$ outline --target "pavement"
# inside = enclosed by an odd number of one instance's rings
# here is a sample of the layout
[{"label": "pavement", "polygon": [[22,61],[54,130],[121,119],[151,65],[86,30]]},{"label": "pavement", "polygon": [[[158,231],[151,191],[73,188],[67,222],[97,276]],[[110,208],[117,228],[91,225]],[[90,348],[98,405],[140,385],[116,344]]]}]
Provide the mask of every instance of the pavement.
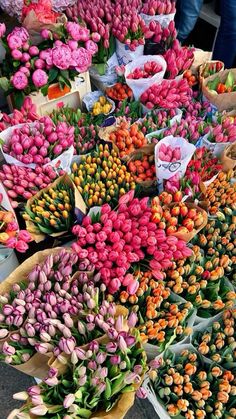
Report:
[{"label": "pavement", "polygon": [[[14,393],[26,390],[29,387],[35,383],[34,379],[28,376],[5,364],[0,363],[0,419],[6,419],[11,411],[16,408],[20,407],[21,403],[13,399],[12,397]],[[125,418],[126,419],[158,419],[158,417],[148,400],[143,400],[137,399],[133,407],[129,411]]]}]

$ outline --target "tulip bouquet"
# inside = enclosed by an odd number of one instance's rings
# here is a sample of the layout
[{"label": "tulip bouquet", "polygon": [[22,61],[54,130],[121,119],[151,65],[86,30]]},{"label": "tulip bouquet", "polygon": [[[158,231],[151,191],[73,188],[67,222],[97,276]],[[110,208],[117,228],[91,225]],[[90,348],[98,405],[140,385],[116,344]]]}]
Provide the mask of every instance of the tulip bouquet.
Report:
[{"label": "tulip bouquet", "polygon": [[188,321],[193,312],[193,305],[189,302],[180,301],[171,294],[170,289],[166,287],[164,283],[155,279],[150,271],[144,272],[139,271],[136,275],[139,285],[136,293],[131,295],[126,291],[121,291],[117,297],[123,305],[124,305],[133,313],[137,312],[138,320],[136,327],[139,329],[141,337],[143,343],[149,343],[156,346],[160,353],[171,343],[175,343],[181,340],[191,332],[191,328],[188,325]]},{"label": "tulip bouquet", "polygon": [[[41,384],[32,387],[26,392],[16,394],[14,398],[26,401],[26,404],[18,411],[19,417],[23,414],[41,416],[47,415],[48,418],[54,418],[56,413],[58,418],[92,417],[98,410],[106,418],[106,412],[111,411],[110,416],[114,411],[114,417],[122,417],[133,403],[134,397],[134,392],[140,385],[142,381],[142,376],[146,370],[145,358],[143,356],[143,350],[140,346],[139,340],[139,336],[137,332],[126,332],[122,330],[118,330],[114,327],[109,330],[107,339],[99,342],[95,340],[88,344],[84,349],[77,347],[75,349],[77,360],[76,365],[69,367],[62,377],[58,377],[58,372],[56,368],[51,368],[47,377]],[[142,396],[143,392],[140,388],[136,394]],[[121,407],[119,401],[122,401]]]},{"label": "tulip bouquet", "polygon": [[109,293],[113,294],[119,290],[123,285],[127,290],[131,295],[135,293],[139,285],[135,278],[127,272],[134,262],[138,262],[143,263],[150,268],[157,279],[163,279],[164,275],[162,271],[172,266],[172,260],[186,257],[193,252],[187,247],[185,242],[172,236],[167,237],[165,231],[155,224],[152,220],[152,213],[151,209],[148,205],[148,198],[139,199],[134,197],[134,191],[130,191],[119,199],[119,205],[117,211],[111,209],[108,204],[104,204],[101,208],[101,214],[99,222],[94,223],[92,218],[89,215],[84,218],[81,226],[75,226],[72,231],[77,237],[77,242],[71,246],[78,254],[86,248],[89,260],[95,264],[96,270],[100,272],[101,276],[101,280],[107,287]]},{"label": "tulip bouquet", "polygon": [[174,268],[167,271],[166,284],[171,290],[193,304],[197,308],[199,316],[206,318],[216,314],[226,308],[232,308],[235,303],[236,294],[232,290],[232,288],[224,276],[227,266],[227,262],[224,257],[220,258],[214,257],[206,258],[198,245],[192,247],[193,255],[188,259],[177,262]]},{"label": "tulip bouquet", "polygon": [[161,15],[166,15],[170,14],[175,13],[176,10],[175,5],[175,1],[169,0],[156,0],[158,1],[150,0],[144,0],[141,12],[150,16]]},{"label": "tulip bouquet", "polygon": [[[133,156],[127,163],[129,171],[133,174],[135,182],[140,183],[145,182],[150,182],[151,186],[152,182],[156,180],[156,173],[155,164],[154,153],[147,154],[143,153],[139,153],[137,152],[136,156]],[[150,185],[146,183],[145,185],[147,186]]]},{"label": "tulip bouquet", "polygon": [[60,155],[64,151],[74,144],[74,127],[69,125],[65,122],[60,122],[55,126],[51,118],[48,116],[40,119],[32,124],[25,124],[22,126],[14,129],[9,139],[2,146],[4,153],[8,154],[24,164],[32,164],[44,165]]},{"label": "tulip bouquet", "polygon": [[36,105],[33,104],[30,97],[26,97],[23,102],[22,106],[20,110],[14,109],[12,114],[10,115],[9,115],[5,113],[2,114],[2,119],[0,125],[0,131],[2,131],[6,129],[10,126],[12,126],[28,122],[33,122],[38,119],[41,118],[37,115],[36,110]]},{"label": "tulip bouquet", "polygon": [[167,235],[175,235],[188,241],[201,229],[203,228],[207,221],[207,216],[205,212],[201,208],[194,205],[188,204],[184,202],[174,203],[167,207],[162,207],[159,197],[155,197],[152,201],[152,221],[157,224],[161,228],[165,229]]},{"label": "tulip bouquet", "polygon": [[172,47],[168,49],[167,50],[163,55],[166,61],[167,65],[166,74],[166,78],[171,79],[173,79],[179,75],[183,74],[184,72],[190,68],[193,62],[194,58],[194,48],[184,47],[182,47],[177,39],[176,38],[173,42]]},{"label": "tulip bouquet", "polygon": [[235,367],[236,357],[236,353],[235,349],[236,345],[235,338],[235,329],[236,309],[230,310],[225,310],[220,318],[216,321],[211,324],[203,331],[196,331],[193,336],[192,341],[193,345],[201,354],[215,362],[221,365],[225,368]]},{"label": "tulip bouquet", "polygon": [[[6,190],[12,206],[14,208],[18,207],[19,204],[26,201],[41,190],[46,187],[57,178],[58,175],[55,169],[48,165],[44,167],[42,166],[38,166],[34,169],[8,164],[4,164],[0,172],[0,178]],[[60,171],[60,175],[65,174]]]},{"label": "tulip bouquet", "polygon": [[142,107],[140,101],[133,101],[129,102],[127,99],[122,101],[118,102],[116,110],[114,116],[121,118],[124,122],[128,122],[131,124],[135,122],[140,118],[142,117]]},{"label": "tulip bouquet", "polygon": [[161,54],[165,53],[168,49],[172,47],[173,43],[176,38],[177,34],[175,27],[174,21],[170,22],[167,27],[163,28],[159,21],[151,21],[148,26],[148,30],[145,34],[146,41],[145,44],[145,51],[147,55],[150,51]]},{"label": "tulip bouquet", "polygon": [[42,190],[35,196],[29,199],[26,205],[23,217],[26,222],[28,230],[37,235],[44,234],[57,236],[69,231],[74,223],[76,218],[75,215],[75,195],[74,186],[66,174],[65,176],[60,177],[46,188]]},{"label": "tulip bouquet", "polygon": [[141,67],[137,67],[131,72],[127,75],[127,79],[134,79],[134,80],[150,78],[154,76],[156,74],[162,71],[162,66],[154,61],[148,61],[144,64],[143,68]]},{"label": "tulip bouquet", "polygon": [[141,95],[140,99],[142,104],[146,106],[147,109],[151,109],[159,107],[167,109],[186,107],[190,104],[192,95],[192,89],[190,89],[186,79],[181,80],[164,80],[158,85],[154,84]]},{"label": "tulip bouquet", "polygon": [[236,131],[236,121],[232,122],[231,118],[229,116],[227,117],[219,117],[216,123],[210,124],[210,126],[206,125],[206,126],[203,133],[208,134],[207,139],[209,141],[215,143],[228,143],[233,142],[235,141]]},{"label": "tulip bouquet", "polygon": [[119,126],[112,131],[108,139],[113,142],[118,148],[120,152],[120,156],[123,157],[140,148],[147,144],[147,140],[142,132],[139,128],[139,124],[135,123],[130,126],[129,122],[125,121],[122,121]]},{"label": "tulip bouquet", "polygon": [[108,201],[112,206],[117,205],[119,197],[123,195],[130,189],[135,189],[135,183],[132,175],[123,164],[114,148],[112,148],[110,152],[108,144],[103,145],[101,143],[92,153],[82,157],[80,163],[73,162],[72,167],[72,172],[71,177],[78,190],[83,197],[89,208],[95,205],[101,205]]},{"label": "tulip bouquet", "polygon": [[120,14],[116,15],[115,19],[113,20],[112,29],[113,34],[118,41],[128,47],[130,51],[135,51],[139,45],[143,46],[145,42],[145,36],[146,28],[145,23],[141,17],[136,10],[129,10],[129,14]]},{"label": "tulip bouquet", "polygon": [[159,368],[152,370],[151,379],[152,379],[151,388],[153,389],[158,401],[167,412],[170,417],[177,417],[190,419],[195,418],[201,419],[213,417],[215,418],[226,417],[231,418],[235,417],[236,412],[234,406],[234,401],[236,392],[235,377],[233,373],[213,364],[208,364],[202,361],[201,357],[195,352],[193,348],[189,347],[189,349],[183,349],[176,353],[169,351],[166,352],[161,360]]},{"label": "tulip bouquet", "polygon": [[161,129],[168,128],[170,124],[170,122],[177,114],[177,109],[170,109],[164,110],[159,110],[149,111],[141,121],[138,121],[139,126],[140,126],[142,131],[145,135]]},{"label": "tulip bouquet", "polygon": [[171,177],[167,182],[166,180],[164,188],[168,193],[173,193],[181,189],[185,195],[195,198],[201,196],[201,183],[208,181],[218,174],[222,167],[217,157],[213,157],[212,152],[203,147],[200,148],[197,148],[193,156],[188,165],[186,170],[185,175],[181,180],[178,174]]},{"label": "tulip bouquet", "polygon": [[0,204],[0,245],[4,247],[15,249],[21,253],[25,253],[28,248],[28,244],[32,239],[30,234],[25,230],[20,230],[17,222],[15,216],[12,211],[6,211]]},{"label": "tulip bouquet", "polygon": [[75,110],[71,108],[67,107],[63,107],[57,110],[54,109],[51,115],[52,120],[56,126],[60,122],[65,122],[74,128],[74,148],[77,155],[85,154],[89,151],[94,148],[96,143],[97,137],[97,126],[99,121],[96,121],[96,125],[94,125],[93,120],[89,115],[83,115],[80,109]]},{"label": "tulip bouquet", "polygon": [[72,80],[80,73],[87,71],[91,65],[92,57],[97,51],[97,44],[92,40],[89,30],[76,23],[68,22],[65,26],[61,26],[57,31],[52,32],[47,29],[41,30],[41,35],[44,41],[37,46],[30,44],[29,34],[25,28],[21,27],[15,27],[7,37],[3,37],[5,31],[2,31],[2,42],[6,50],[6,58],[1,67],[2,73],[1,85],[8,95],[14,92],[15,106],[20,107],[25,96],[32,92],[40,90],[45,95],[47,95],[49,87],[52,83],[58,83],[61,90],[71,87],[70,79]]},{"label": "tulip bouquet", "polygon": [[80,19],[84,22],[91,32],[92,40],[97,43],[98,48],[93,57],[93,61],[100,75],[104,75],[105,73],[107,61],[110,59],[115,52],[115,45],[114,38],[112,34],[112,26],[113,16],[117,16],[117,9],[118,5],[113,7],[110,0],[95,0],[97,1],[89,0],[90,1],[83,0],[77,2],[72,6],[68,8],[66,12],[68,17],[76,22]]},{"label": "tulip bouquet", "polygon": [[227,210],[227,209],[235,211],[236,207],[235,203],[236,201],[236,184],[231,184],[230,179],[231,179],[232,171],[227,173],[220,172],[216,179],[208,186],[204,195],[204,200],[206,200],[208,211],[210,215],[215,215],[218,211]]},{"label": "tulip bouquet", "polygon": [[203,129],[204,123],[202,120],[193,119],[188,117],[189,118],[183,119],[178,123],[178,122],[173,123],[171,127],[167,127],[167,129],[152,136],[151,141],[155,143],[157,143],[162,139],[167,136],[171,135],[175,137],[179,137],[184,138],[190,142],[192,143],[196,143],[196,141],[200,138],[201,134],[201,130]]}]

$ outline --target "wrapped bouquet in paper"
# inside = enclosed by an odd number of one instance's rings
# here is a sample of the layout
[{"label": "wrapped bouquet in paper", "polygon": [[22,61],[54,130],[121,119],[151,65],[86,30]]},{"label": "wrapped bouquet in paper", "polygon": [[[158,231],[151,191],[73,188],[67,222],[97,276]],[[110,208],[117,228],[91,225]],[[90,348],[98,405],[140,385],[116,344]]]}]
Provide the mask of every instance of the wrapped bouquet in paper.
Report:
[{"label": "wrapped bouquet in paper", "polygon": [[146,25],[153,21],[158,22],[162,27],[166,28],[170,22],[174,20],[175,13],[176,11],[175,2],[170,0],[158,1],[149,0],[145,2],[144,3],[141,9],[141,15],[144,20]]},{"label": "wrapped bouquet in paper", "polygon": [[162,56],[154,56],[148,55],[139,58],[130,63],[125,66],[125,77],[127,85],[132,89],[135,99],[138,100],[142,93],[150,87],[154,83],[158,84],[162,81],[166,70],[166,62]]},{"label": "wrapped bouquet in paper", "polygon": [[35,241],[38,242],[44,239],[46,234],[54,237],[58,237],[70,231],[75,222],[81,222],[86,212],[86,206],[81,196],[76,187],[67,174],[55,180],[52,184],[45,188],[28,200],[25,208],[25,212],[23,216],[26,222],[27,229],[31,234]]},{"label": "wrapped bouquet in paper", "polygon": [[236,101],[236,69],[231,69],[229,70],[225,70],[210,76],[204,79],[202,86],[202,91],[204,95],[219,111],[228,110],[232,109],[235,105]]},{"label": "wrapped bouquet in paper", "polygon": [[156,179],[156,174],[154,154],[154,150],[155,144],[149,144],[132,153],[129,156],[127,163],[129,171],[133,174],[135,182],[139,184],[140,186],[145,187],[150,187],[155,183]]},{"label": "wrapped bouquet in paper", "polygon": [[235,168],[236,164],[236,144],[234,143],[232,144],[227,146],[224,150],[220,158],[221,160],[222,165],[222,169],[227,172],[228,171]]},{"label": "wrapped bouquet in paper", "polygon": [[170,135],[162,139],[155,147],[155,152],[156,172],[159,183],[162,183],[164,179],[169,179],[176,174],[179,174],[180,178],[184,176],[187,166],[195,150],[195,146],[187,142],[184,138],[178,137],[174,137]]}]

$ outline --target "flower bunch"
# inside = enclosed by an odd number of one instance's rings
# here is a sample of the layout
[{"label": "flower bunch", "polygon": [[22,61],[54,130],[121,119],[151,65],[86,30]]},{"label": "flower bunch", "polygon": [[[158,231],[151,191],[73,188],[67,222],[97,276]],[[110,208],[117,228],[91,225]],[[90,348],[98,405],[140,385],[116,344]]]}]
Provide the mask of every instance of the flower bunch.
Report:
[{"label": "flower bunch", "polygon": [[184,47],[182,47],[177,39],[176,38],[173,42],[172,47],[167,50],[163,55],[166,61],[167,65],[166,74],[166,78],[171,79],[173,79],[184,72],[190,68],[193,62],[194,58],[194,48]]},{"label": "flower bunch", "polygon": [[177,122],[173,124],[165,130],[156,135],[152,135],[152,142],[156,143],[165,137],[171,135],[175,137],[180,137],[184,138],[189,141],[189,142],[194,143],[199,139],[201,135],[201,131],[205,123],[201,120],[195,119],[189,118],[183,119],[182,119],[179,123]]},{"label": "flower bunch", "polygon": [[[2,79],[3,88],[9,93],[18,93],[15,98],[20,98],[22,103],[24,96],[34,91],[40,90],[46,96],[50,84],[58,82],[62,90],[65,86],[71,87],[70,80],[74,80],[77,74],[87,71],[91,64],[93,55],[97,52],[97,45],[91,38],[89,30],[76,23],[68,22],[64,27],[63,24],[58,32],[52,32],[47,29],[41,31],[43,42],[37,46],[31,45],[28,31],[22,27],[15,27],[11,33],[6,37],[1,39],[6,49],[6,58],[2,66],[2,75],[6,77]],[[8,83],[6,88],[6,78]]]},{"label": "flower bunch", "polygon": [[210,215],[215,215],[218,211],[223,209],[227,211],[227,207],[232,210],[236,209],[235,201],[236,203],[236,184],[231,184],[230,180],[231,174],[229,171],[228,173],[220,172],[216,179],[208,186],[206,192],[204,196],[207,205],[208,211]]},{"label": "flower bunch", "polygon": [[140,346],[138,333],[119,330],[112,328],[108,339],[99,342],[95,340],[90,343],[84,349],[76,346],[75,351],[77,359],[77,363],[74,368],[70,367],[61,378],[56,368],[51,368],[47,377],[41,384],[29,388],[27,392],[17,394],[13,397],[23,400],[27,400],[27,404],[23,406],[21,412],[25,414],[33,414],[38,416],[47,415],[48,418],[53,418],[56,409],[58,419],[67,417],[74,418],[79,415],[89,417],[94,413],[99,410],[103,412],[110,410],[123,394],[133,391],[139,387],[142,381],[142,376],[146,370],[145,358],[143,356],[143,350]]},{"label": "flower bunch", "polygon": [[52,10],[52,4],[51,0],[41,0],[40,2],[34,3],[30,2],[29,4],[24,4],[23,8],[22,9],[22,14],[21,18],[23,21],[25,17],[32,11],[34,12],[38,21],[45,24],[56,23],[58,18],[60,15]]},{"label": "flower bunch", "polygon": [[159,15],[165,15],[175,13],[176,8],[175,7],[175,2],[171,0],[163,0],[165,1],[160,0],[154,1],[156,0],[145,0],[142,7],[141,12],[148,15],[152,16]]},{"label": "flower bunch", "polygon": [[216,314],[224,309],[233,307],[236,295],[232,290],[224,275],[229,262],[223,256],[221,259],[216,257],[206,258],[198,245],[192,247],[193,255],[184,261],[177,261],[174,268],[167,271],[166,276],[166,285],[174,292],[192,303],[198,310],[198,315],[201,317],[208,317]]},{"label": "flower bunch", "polygon": [[154,154],[146,155],[144,153],[144,155],[133,158],[128,162],[128,167],[129,171],[133,174],[135,182],[139,183],[145,181],[152,181],[156,180],[156,176],[155,161]]},{"label": "flower bunch", "polygon": [[3,125],[1,127],[1,131],[7,128],[8,128],[9,125],[12,126],[23,123],[29,122],[33,122],[38,119],[41,118],[37,115],[36,110],[36,105],[33,104],[31,99],[30,97],[26,97],[23,102],[22,106],[20,110],[14,109],[12,114],[10,115],[3,113],[2,116]]},{"label": "flower bunch", "polygon": [[174,203],[169,207],[162,207],[159,197],[155,197],[152,201],[152,221],[160,226],[158,227],[165,229],[167,235],[175,235],[176,233],[180,236],[185,237],[186,234],[193,232],[202,228],[204,224],[204,212],[200,208],[193,205],[190,206],[184,202]]},{"label": "flower bunch", "polygon": [[52,120],[48,115],[31,124],[24,124],[22,127],[14,129],[9,139],[2,147],[4,152],[15,158],[25,164],[32,164],[32,163],[41,165],[49,163],[52,160],[70,147],[74,142],[74,127],[69,125],[65,122],[60,122],[55,126]]},{"label": "flower bunch", "polygon": [[143,133],[139,128],[139,124],[135,123],[130,126],[129,122],[123,120],[118,127],[110,133],[109,140],[113,142],[118,148],[120,152],[120,156],[123,157],[142,147],[148,143]]},{"label": "flower bunch", "polygon": [[135,294],[131,295],[126,291],[119,292],[118,297],[121,303],[127,307],[132,313],[137,313],[138,319],[136,326],[139,330],[143,343],[149,343],[157,346],[159,352],[162,352],[168,344],[180,341],[192,331],[188,326],[188,320],[193,312],[193,305],[189,302],[179,302],[176,298],[171,296],[170,288],[169,290],[162,281],[157,281],[153,276],[151,271],[146,272],[139,272],[135,275],[140,285]]},{"label": "flower bunch", "polygon": [[87,205],[91,207],[94,205],[101,205],[108,201],[113,206],[117,204],[119,197],[125,194],[128,190],[135,189],[135,183],[132,175],[123,164],[113,147],[110,152],[108,144],[103,145],[101,143],[92,153],[81,158],[79,165],[75,161],[72,165],[72,172],[71,177],[77,188],[83,197]]},{"label": "flower bunch", "polygon": [[94,148],[96,142],[97,136],[97,128],[94,124],[91,118],[90,122],[88,114],[86,117],[82,114],[80,109],[75,110],[71,108],[67,107],[63,107],[58,110],[53,110],[51,117],[55,125],[57,125],[59,121],[64,122],[74,127],[74,147],[77,155],[85,154],[89,151]]},{"label": "flower bunch", "polygon": [[236,354],[235,349],[236,345],[235,340],[236,335],[235,333],[235,329],[236,309],[226,310],[222,313],[222,317],[218,321],[214,321],[211,325],[208,326],[206,330],[202,331],[198,331],[194,333],[192,341],[195,348],[203,355],[210,359],[214,362],[220,364],[226,368],[230,368],[231,363],[236,361]]},{"label": "flower bunch", "polygon": [[212,152],[204,147],[200,147],[202,148],[197,148],[193,156],[188,165],[186,170],[185,175],[181,180],[177,173],[166,182],[164,187],[167,192],[172,193],[177,191],[181,189],[186,196],[193,197],[198,197],[201,192],[201,183],[209,180],[219,173],[222,167],[217,157],[213,157]]},{"label": "flower bunch", "polygon": [[236,129],[236,122],[231,123],[233,122],[232,121],[230,117],[220,117],[217,122],[210,125],[210,127],[206,126],[204,132],[209,134],[207,138],[209,142],[218,143],[222,143],[233,142],[235,141]]},{"label": "flower bunch", "polygon": [[77,237],[77,243],[72,245],[73,249],[79,254],[85,250],[89,258],[101,275],[101,280],[107,287],[109,292],[113,294],[120,289],[121,286],[127,287],[129,293],[134,294],[138,287],[138,283],[134,278],[132,274],[127,274],[128,270],[134,262],[144,262],[146,258],[149,266],[156,278],[162,279],[164,277],[162,271],[173,265],[171,260],[189,256],[192,251],[186,247],[186,243],[172,236],[167,237],[165,231],[152,222],[152,213],[151,209],[148,205],[148,198],[139,199],[134,197],[133,191],[131,191],[119,199],[118,211],[113,211],[107,203],[101,207],[101,214],[99,222],[93,223],[91,217],[87,216],[84,218],[81,226],[75,226],[72,231]]},{"label": "flower bunch", "polygon": [[51,182],[55,180],[58,176],[56,170],[49,165],[44,167],[38,166],[34,169],[18,166],[16,165],[4,164],[0,171],[0,178],[6,190],[12,206],[15,208],[23,201],[27,200],[37,193],[43,188],[47,187]]},{"label": "flower bunch", "polygon": [[12,211],[6,211],[0,204],[0,244],[5,247],[15,249],[21,253],[25,253],[28,248],[28,244],[32,239],[30,234],[25,230],[20,230],[17,222],[15,216]]},{"label": "flower bunch", "polygon": [[123,121],[131,123],[137,122],[138,124],[137,119],[138,119],[142,117],[142,107],[140,101],[133,101],[129,102],[129,101],[130,100],[126,99],[119,102],[118,102],[116,110],[114,116],[122,118]]},{"label": "flower bunch", "polygon": [[209,417],[235,417],[235,407],[231,407],[234,399],[236,390],[234,374],[230,372],[212,364],[203,363],[199,355],[192,349],[180,349],[180,353],[174,354],[170,351],[167,351],[161,361],[161,365],[152,375],[152,382],[151,387],[153,388],[158,400],[172,418],[179,415],[187,419],[197,418],[202,419]]},{"label": "flower bunch", "polygon": [[158,110],[153,110],[147,113],[144,118],[140,121],[138,121],[138,123],[144,135],[162,129],[169,127],[170,122],[172,118],[173,118],[177,115],[177,111],[176,109],[172,109],[162,110],[156,109]]},{"label": "flower bunch", "polygon": [[73,187],[67,181],[66,174],[65,176],[58,178],[57,184],[51,185],[40,191],[38,195],[34,197],[32,201],[25,207],[25,212],[22,217],[28,222],[29,228],[33,232],[40,234],[41,233],[50,235],[54,233],[61,233],[68,232],[74,223],[75,221],[75,200]]},{"label": "flower bunch", "polygon": [[145,41],[149,44],[151,42],[157,44],[159,49],[159,53],[163,53],[173,46],[173,42],[176,38],[177,34],[175,27],[174,21],[171,21],[168,25],[168,26],[164,28],[158,21],[151,21],[148,27],[148,31],[146,32],[145,37],[148,41]]},{"label": "flower bunch", "polygon": [[110,87],[106,88],[106,95],[112,99],[114,100],[121,101],[128,98],[132,98],[133,94],[132,90],[131,90],[127,84],[118,82],[117,83]]},{"label": "flower bunch", "polygon": [[189,86],[186,80],[182,79],[183,80],[163,80],[159,85],[155,84],[148,88],[140,97],[141,103],[145,105],[149,109],[151,109],[159,107],[167,109],[187,107],[191,101],[192,91]]},{"label": "flower bunch", "polygon": [[139,45],[144,45],[145,41],[145,36],[146,28],[145,23],[141,17],[136,11],[132,10],[127,14],[119,14],[114,16],[116,16],[113,22],[112,28],[112,32],[115,37],[122,43],[128,46],[131,51],[135,51]]},{"label": "flower bunch", "polygon": [[132,72],[127,75],[127,78],[130,79],[134,79],[136,80],[144,78],[150,78],[152,77],[159,72],[162,71],[162,66],[154,61],[146,61],[148,62],[144,63],[143,67],[139,67],[135,68]]}]

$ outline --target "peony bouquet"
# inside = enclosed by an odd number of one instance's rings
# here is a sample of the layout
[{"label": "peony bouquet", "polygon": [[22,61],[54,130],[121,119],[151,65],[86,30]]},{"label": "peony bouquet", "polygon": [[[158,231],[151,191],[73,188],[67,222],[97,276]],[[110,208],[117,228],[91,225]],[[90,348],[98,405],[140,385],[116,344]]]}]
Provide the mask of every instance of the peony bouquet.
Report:
[{"label": "peony bouquet", "polygon": [[38,46],[31,45],[28,31],[22,27],[15,27],[11,33],[6,37],[5,32],[6,29],[4,24],[1,25],[0,32],[3,44],[7,51],[6,58],[1,66],[2,74],[1,85],[8,95],[14,92],[15,106],[19,108],[22,104],[24,97],[32,92],[40,90],[44,95],[47,95],[49,86],[54,83],[59,83],[60,90],[71,87],[71,81],[80,73],[87,71],[91,64],[93,55],[97,52],[98,46],[92,39],[89,30],[76,23],[68,22],[65,26],[61,25],[54,33],[44,28],[41,33],[43,40]]}]

